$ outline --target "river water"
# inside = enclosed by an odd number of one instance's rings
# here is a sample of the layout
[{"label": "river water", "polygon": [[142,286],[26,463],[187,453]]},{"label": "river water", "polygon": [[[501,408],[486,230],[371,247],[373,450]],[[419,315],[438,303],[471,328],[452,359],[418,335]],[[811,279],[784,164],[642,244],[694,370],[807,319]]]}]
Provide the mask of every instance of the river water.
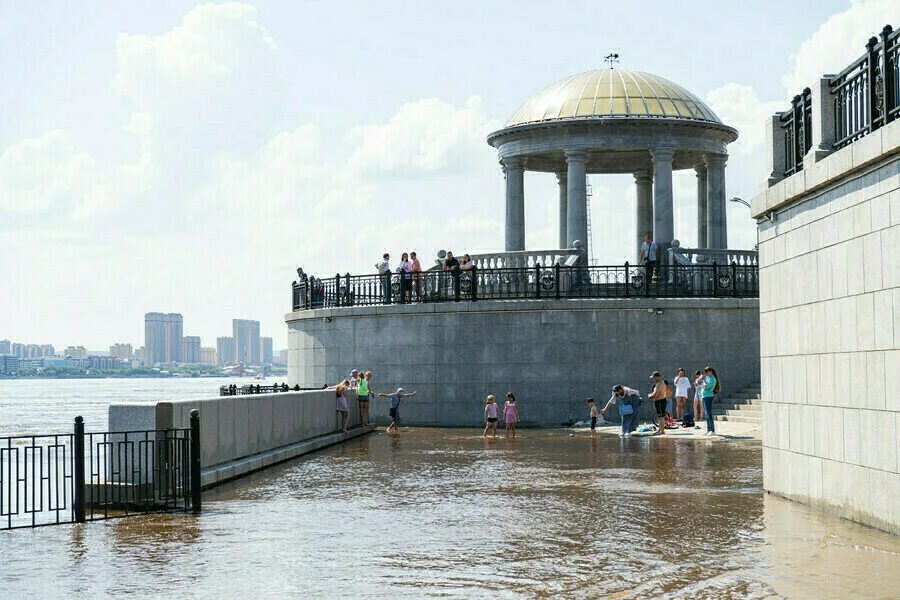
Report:
[{"label": "river water", "polygon": [[[96,598],[129,595],[139,598],[426,598],[642,598],[651,596],[681,598],[897,598],[900,593],[900,539],[769,495],[762,492],[760,442],[620,438],[602,435],[596,440],[565,430],[522,430],[517,441],[483,441],[475,430],[421,429],[367,435],[206,492],[202,515],[169,514],[0,533],[0,598]],[[91,382],[78,382],[81,394],[40,401],[45,415],[60,414],[59,423],[67,426],[72,412],[99,417],[106,413],[99,399],[90,411],[70,398],[88,398]],[[16,414],[19,428],[43,422],[6,397],[0,409],[0,423]],[[189,382],[134,384],[162,395]],[[208,396],[209,386],[194,388]]]}]

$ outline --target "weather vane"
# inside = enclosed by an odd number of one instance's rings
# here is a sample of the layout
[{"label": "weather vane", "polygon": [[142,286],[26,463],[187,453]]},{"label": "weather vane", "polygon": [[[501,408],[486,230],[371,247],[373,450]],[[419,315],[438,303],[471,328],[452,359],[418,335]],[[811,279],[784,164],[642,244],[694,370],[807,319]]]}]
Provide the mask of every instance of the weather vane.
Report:
[{"label": "weather vane", "polygon": [[604,58],[604,62],[608,63],[610,70],[614,68],[615,64],[619,63],[619,53],[610,53]]}]

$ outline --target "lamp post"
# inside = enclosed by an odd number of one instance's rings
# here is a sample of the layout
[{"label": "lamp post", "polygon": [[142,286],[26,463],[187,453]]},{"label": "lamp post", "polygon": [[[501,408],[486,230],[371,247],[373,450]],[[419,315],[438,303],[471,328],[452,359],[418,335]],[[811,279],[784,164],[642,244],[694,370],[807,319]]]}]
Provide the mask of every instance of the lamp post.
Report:
[{"label": "lamp post", "polygon": [[[741,204],[745,206],[749,209],[752,210],[750,203],[743,199],[739,197],[733,197],[728,201]],[[757,242],[753,250],[758,252],[759,244],[759,222],[757,222]]]},{"label": "lamp post", "polygon": [[729,201],[739,203],[745,206],[749,209],[751,209],[751,207],[750,203],[743,199],[738,197],[734,197],[729,200]]}]

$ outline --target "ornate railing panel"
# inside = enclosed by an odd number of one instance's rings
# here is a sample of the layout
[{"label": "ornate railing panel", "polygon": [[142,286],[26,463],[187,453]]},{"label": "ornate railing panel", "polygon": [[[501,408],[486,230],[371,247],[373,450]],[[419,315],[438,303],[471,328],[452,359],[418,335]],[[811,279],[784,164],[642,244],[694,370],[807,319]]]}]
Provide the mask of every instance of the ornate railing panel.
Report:
[{"label": "ornate railing panel", "polygon": [[832,79],[830,85],[834,106],[835,149],[841,148],[866,135],[893,120],[900,111],[897,100],[900,95],[900,74],[898,60],[900,48],[900,34],[887,25],[882,31],[880,39],[872,36],[866,45],[866,53]]},{"label": "ornate railing panel", "polygon": [[801,94],[794,97],[791,108],[780,116],[781,125],[784,130],[784,147],[785,164],[784,175],[789,176],[803,169],[803,158],[812,145],[812,101],[810,88],[805,88]]},{"label": "ornate railing panel", "polygon": [[751,250],[740,250],[693,248],[671,248],[669,251],[671,264],[705,264],[709,265],[714,262],[720,265],[729,265],[733,263],[742,266],[758,266],[758,252]]}]

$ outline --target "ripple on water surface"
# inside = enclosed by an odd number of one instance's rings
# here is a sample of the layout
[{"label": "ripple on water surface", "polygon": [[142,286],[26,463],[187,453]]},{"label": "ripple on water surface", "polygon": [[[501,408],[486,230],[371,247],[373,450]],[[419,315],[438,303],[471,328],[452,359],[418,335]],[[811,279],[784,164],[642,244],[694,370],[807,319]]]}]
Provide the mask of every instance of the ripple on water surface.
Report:
[{"label": "ripple on water surface", "polygon": [[518,441],[484,441],[472,430],[416,429],[393,435],[378,433],[279,466],[205,494],[203,515],[168,515],[0,534],[5,552],[0,555],[0,584],[8,590],[37,597],[78,597],[127,593],[143,597],[171,596],[190,590],[194,597],[401,598],[441,597],[630,598],[816,597],[823,598],[891,597],[898,585],[899,539],[764,494],[761,489],[761,451],[758,442],[708,444],[695,441],[572,437],[568,431],[522,431]]}]

